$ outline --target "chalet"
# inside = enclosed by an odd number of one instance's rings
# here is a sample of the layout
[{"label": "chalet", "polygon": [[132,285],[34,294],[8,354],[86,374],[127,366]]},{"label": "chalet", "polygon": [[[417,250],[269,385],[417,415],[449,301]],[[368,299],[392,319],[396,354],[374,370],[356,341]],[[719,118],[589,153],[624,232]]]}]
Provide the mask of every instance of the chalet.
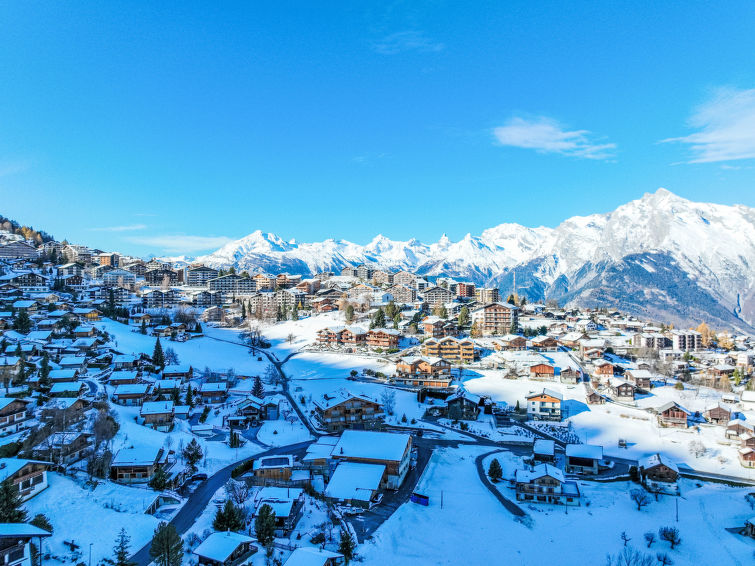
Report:
[{"label": "chalet", "polygon": [[193,378],[193,370],[192,365],[184,364],[182,365],[168,365],[163,369],[162,374],[163,379],[171,379],[178,380],[180,384]]},{"label": "chalet", "polygon": [[255,517],[263,505],[269,505],[272,509],[275,516],[275,535],[279,537],[286,537],[293,531],[302,515],[302,510],[304,506],[304,490],[287,487],[263,487],[256,494],[253,518]]},{"label": "chalet", "polygon": [[75,369],[84,372],[86,367],[86,357],[82,356],[67,356],[59,359],[58,365],[63,369]]},{"label": "chalet", "polygon": [[603,450],[602,446],[583,444],[567,444],[565,448],[565,471],[568,473],[593,474],[597,474],[599,470],[599,465],[603,458]]},{"label": "chalet", "polygon": [[554,463],[555,461],[555,443],[553,440],[541,439],[535,439],[533,446],[533,460],[537,462]]},{"label": "chalet", "polygon": [[576,368],[572,367],[567,367],[561,369],[559,376],[561,382],[567,384],[575,384],[579,382],[582,375],[580,370]]},{"label": "chalet", "polygon": [[337,344],[341,342],[341,334],[345,327],[327,327],[321,329],[317,331],[317,342],[321,344]]},{"label": "chalet", "polygon": [[650,371],[643,369],[629,369],[625,371],[624,378],[628,381],[632,382],[638,388],[644,391],[648,391],[651,389],[654,376]]},{"label": "chalet", "polygon": [[755,449],[746,446],[742,447],[738,450],[738,457],[742,466],[748,468],[755,468]]},{"label": "chalet", "polygon": [[349,327],[345,327],[340,333],[340,340],[343,344],[352,345],[363,345],[366,343],[368,334],[367,330],[357,326],[351,326]]},{"label": "chalet", "polygon": [[140,445],[122,449],[115,454],[111,463],[110,475],[112,480],[122,483],[146,483],[150,481],[158,468],[168,469],[171,463],[169,457],[173,453],[165,449],[139,444]]},{"label": "chalet", "polygon": [[176,395],[180,392],[181,385],[179,381],[175,379],[159,379],[154,382],[153,387],[153,394],[157,400],[159,400],[165,397],[172,397]]},{"label": "chalet", "polygon": [[20,430],[28,427],[28,421],[32,415],[29,411],[29,406],[30,402],[23,399],[15,398],[0,398],[0,435],[5,435],[17,432]]},{"label": "chalet", "polygon": [[675,464],[660,454],[656,453],[639,462],[638,470],[643,483],[650,491],[666,493],[677,493],[678,489],[676,483],[679,476],[679,469]]},{"label": "chalet", "polygon": [[55,398],[51,399],[42,406],[40,416],[41,420],[47,422],[57,420],[70,424],[80,421],[84,418],[87,405],[84,399],[70,397],[68,398]]},{"label": "chalet", "polygon": [[73,382],[61,382],[53,384],[49,392],[50,397],[64,397],[71,398],[80,397],[84,395],[88,389],[87,385],[84,382],[77,381]]},{"label": "chalet", "polygon": [[675,402],[668,402],[657,409],[658,417],[658,422],[660,426],[668,427],[687,428],[687,418],[689,417],[690,413]]},{"label": "chalet", "polygon": [[367,396],[353,394],[341,388],[334,393],[326,394],[320,399],[314,401],[316,418],[319,424],[329,432],[336,432],[348,429],[367,429],[379,427],[384,416],[383,409],[379,402]]},{"label": "chalet", "polygon": [[529,370],[530,378],[533,379],[538,379],[553,380],[555,375],[555,367],[552,365],[544,363],[538,363],[530,366]]},{"label": "chalet", "polygon": [[508,334],[498,339],[493,342],[493,345],[496,350],[515,351],[521,351],[526,349],[527,345],[527,341],[525,337],[514,334]]},{"label": "chalet", "polygon": [[415,356],[411,357],[400,358],[396,366],[395,382],[414,387],[421,387],[431,389],[440,389],[447,388],[450,384],[452,379],[451,374],[451,370],[449,362],[441,358],[435,357],[421,357]]},{"label": "chalet", "polygon": [[746,422],[740,419],[733,419],[728,422],[725,434],[726,438],[737,438],[741,435],[747,433],[751,434],[755,433],[755,425]]},{"label": "chalet", "polygon": [[75,308],[72,312],[79,320],[91,322],[99,320],[101,313],[98,309],[90,307],[83,307],[81,308]]},{"label": "chalet", "polygon": [[544,463],[534,466],[533,471],[516,469],[514,479],[517,501],[525,501],[535,503],[573,505],[580,505],[580,494],[578,486],[575,482],[567,482],[562,471],[551,464]]},{"label": "chalet", "polygon": [[137,371],[113,371],[108,379],[108,384],[114,387],[118,387],[120,385],[131,384],[135,384],[140,382],[139,375]]},{"label": "chalet", "polygon": [[228,383],[224,382],[220,382],[210,383],[206,382],[201,385],[199,391],[199,396],[202,402],[206,404],[211,404],[224,403],[228,396]]},{"label": "chalet", "polygon": [[633,402],[635,398],[636,388],[632,383],[618,379],[610,378],[609,383],[609,389],[613,398],[617,401],[622,402]]},{"label": "chalet", "polygon": [[118,404],[129,406],[140,406],[147,398],[151,390],[151,384],[145,383],[134,383],[130,384],[125,384],[117,386],[113,394],[113,401]]},{"label": "chalet", "polygon": [[113,369],[117,371],[120,370],[130,370],[134,369],[138,367],[138,360],[134,355],[129,355],[117,354],[119,355],[114,355],[112,361]]},{"label": "chalet", "polygon": [[420,326],[423,332],[427,335],[434,338],[440,338],[446,336],[454,336],[458,331],[457,325],[453,323],[436,316],[428,316],[420,322]]},{"label": "chalet", "polygon": [[531,340],[532,348],[538,351],[554,351],[558,349],[559,345],[555,338],[548,336],[537,336]]},{"label": "chalet", "polygon": [[411,458],[412,437],[407,434],[402,434],[368,431],[346,430],[342,434],[332,453],[333,458],[339,462],[350,462],[381,465],[385,466],[385,470],[380,487],[394,490],[399,488],[403,483],[408,472]]},{"label": "chalet", "polygon": [[401,333],[397,330],[382,328],[377,328],[368,331],[366,341],[367,346],[374,348],[389,349],[398,349]]},{"label": "chalet", "polygon": [[259,549],[253,544],[256,540],[251,537],[243,534],[229,531],[225,532],[212,532],[193,552],[201,566],[234,566],[245,563]]},{"label": "chalet", "polygon": [[615,368],[613,364],[606,360],[602,359],[592,361],[595,368],[595,374],[599,376],[606,377],[613,377],[615,373]]},{"label": "chalet", "polygon": [[[283,566],[342,566],[346,562],[342,554],[322,549],[310,547],[301,547],[295,549]],[[755,533],[752,535],[755,537]]]},{"label": "chalet", "polygon": [[42,544],[41,542],[42,538],[50,537],[52,533],[27,523],[0,523],[0,560],[6,566],[31,566],[37,559],[32,557],[33,552],[32,543],[37,548],[41,548]]},{"label": "chalet", "polygon": [[471,363],[478,357],[479,353],[471,339],[458,339],[451,336],[447,336],[442,338],[431,338],[425,341],[422,345],[422,353],[426,356],[437,357],[457,363]]},{"label": "chalet", "polygon": [[51,462],[55,465],[65,467],[69,464],[76,462],[84,458],[88,453],[92,445],[90,433],[78,431],[53,432],[47,439],[35,446],[32,450],[32,457],[42,459]]},{"label": "chalet", "polygon": [[343,462],[338,464],[328,483],[324,493],[326,500],[332,503],[344,504],[364,508],[368,508],[376,501],[386,473],[386,465],[377,463]]},{"label": "chalet", "polygon": [[48,375],[50,382],[54,384],[59,383],[73,382],[78,381],[80,373],[78,369],[62,369],[58,370],[51,370]]},{"label": "chalet", "polygon": [[587,403],[591,405],[600,404],[605,404],[606,398],[591,388],[590,387],[587,393],[586,398]]},{"label": "chalet", "polygon": [[236,408],[235,415],[227,418],[228,422],[234,426],[255,424],[263,420],[275,420],[279,418],[280,410],[279,403],[271,399],[260,399],[252,395],[248,395],[247,397],[236,404]]},{"label": "chalet", "polygon": [[265,485],[269,482],[287,482],[291,479],[294,463],[292,455],[275,455],[258,458],[253,461],[253,477]]},{"label": "chalet", "polygon": [[527,410],[528,417],[532,420],[550,420],[561,421],[561,406],[563,398],[561,394],[548,388],[539,393],[532,393],[526,396]]},{"label": "chalet", "polygon": [[153,401],[149,402],[144,402],[141,406],[140,415],[144,422],[144,425],[159,431],[166,432],[170,431],[173,425],[175,415],[174,410],[174,405],[173,401]]},{"label": "chalet", "polygon": [[149,326],[151,323],[152,316],[145,312],[141,312],[139,313],[132,313],[129,317],[129,322],[134,325],[139,326]]},{"label": "chalet", "polygon": [[33,497],[48,487],[47,473],[49,462],[44,461],[20,459],[16,458],[0,458],[0,482],[10,480],[18,489],[22,501],[25,501]]},{"label": "chalet", "polygon": [[726,425],[730,422],[732,415],[731,409],[727,406],[720,403],[703,411],[703,416],[708,422],[719,425]]},{"label": "chalet", "polygon": [[461,388],[445,399],[447,418],[455,420],[477,420],[480,412],[480,408],[482,400],[480,396],[472,394]]}]

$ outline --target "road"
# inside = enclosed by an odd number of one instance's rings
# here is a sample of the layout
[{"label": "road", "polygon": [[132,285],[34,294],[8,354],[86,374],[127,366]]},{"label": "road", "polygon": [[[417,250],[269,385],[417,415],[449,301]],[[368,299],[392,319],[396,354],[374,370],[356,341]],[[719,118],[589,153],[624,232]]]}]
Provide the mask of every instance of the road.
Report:
[{"label": "road", "polygon": [[520,508],[517,504],[503,496],[491,481],[488,476],[483,463],[485,458],[492,454],[501,452],[504,450],[499,449],[484,453],[476,457],[475,464],[480,480],[496,499],[510,512],[517,517],[522,517],[526,516],[526,512]]},{"label": "road", "polygon": [[[220,470],[201,483],[197,489],[191,494],[186,502],[170,521],[181,536],[193,525],[197,518],[207,507],[215,493],[229,481],[232,470],[239,464],[248,460],[272,455],[285,454],[292,454],[296,456],[302,456],[312,441],[308,441],[296,444],[273,448],[236,462]],[[152,560],[149,553],[150,543],[149,543],[133,554],[131,558],[138,566],[147,566]]]}]

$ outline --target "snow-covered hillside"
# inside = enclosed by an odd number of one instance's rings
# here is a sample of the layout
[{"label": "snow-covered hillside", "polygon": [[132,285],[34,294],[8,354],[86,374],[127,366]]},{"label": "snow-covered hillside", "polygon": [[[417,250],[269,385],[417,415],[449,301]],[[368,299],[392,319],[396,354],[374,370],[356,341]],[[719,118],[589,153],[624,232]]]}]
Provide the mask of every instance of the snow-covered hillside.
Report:
[{"label": "snow-covered hillside", "polygon": [[[607,213],[567,219],[555,228],[530,228],[516,224],[502,224],[484,231],[480,236],[468,235],[454,243],[444,235],[437,243],[425,244],[416,240],[395,241],[379,235],[364,247],[341,239],[306,244],[285,240],[273,234],[257,231],[199,259],[209,265],[226,267],[232,265],[242,270],[310,274],[323,270],[339,270],[349,264],[369,263],[381,268],[406,269],[429,275],[447,275],[511,290],[515,271],[518,291],[535,300],[554,298],[579,303],[594,302],[601,289],[598,279],[610,269],[623,269],[629,288],[634,286],[631,270],[624,269],[628,257],[646,253],[661,258],[674,274],[654,281],[653,304],[647,309],[678,323],[699,321],[699,313],[688,310],[702,302],[718,305],[706,318],[715,324],[744,327],[755,323],[755,209],[739,205],[733,206],[692,202],[677,196],[663,188]],[[674,293],[679,284],[687,288],[683,296]],[[613,299],[621,290],[610,289]],[[630,303],[643,302],[634,295]]]}]

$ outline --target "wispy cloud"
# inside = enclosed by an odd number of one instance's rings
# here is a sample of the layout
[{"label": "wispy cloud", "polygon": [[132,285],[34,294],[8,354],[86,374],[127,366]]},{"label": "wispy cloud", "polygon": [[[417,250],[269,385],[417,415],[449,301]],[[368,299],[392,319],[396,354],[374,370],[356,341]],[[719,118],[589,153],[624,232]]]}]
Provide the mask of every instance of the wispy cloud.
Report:
[{"label": "wispy cloud", "polygon": [[417,30],[408,30],[390,34],[377,41],[373,42],[372,47],[375,52],[385,55],[394,55],[410,51],[427,52],[438,52],[443,50],[445,46],[441,43],[433,40],[426,35],[423,31]]},{"label": "wispy cloud", "polygon": [[105,232],[118,232],[137,231],[146,229],[148,225],[142,224],[134,224],[132,225],[125,225],[117,226],[101,227],[91,228],[90,230],[94,231]]},{"label": "wispy cloud", "polygon": [[546,117],[538,117],[529,119],[514,116],[503,126],[495,128],[493,132],[498,144],[535,150],[541,153],[555,153],[574,157],[603,160],[613,157],[616,147],[615,143],[601,143],[594,139],[589,130],[567,130],[556,120]]},{"label": "wispy cloud", "polygon": [[698,131],[687,136],[664,139],[661,143],[676,142],[683,143],[688,145],[692,155],[687,163],[705,163],[755,158],[755,89],[739,89],[727,87],[718,89],[712,98],[698,107],[689,119],[689,125]]},{"label": "wispy cloud", "polygon": [[31,165],[31,161],[26,159],[19,159],[15,160],[0,160],[0,178],[22,173],[28,170]]},{"label": "wispy cloud", "polygon": [[231,241],[231,238],[223,236],[174,235],[155,235],[157,236],[134,237],[126,238],[129,242],[161,249],[166,252],[175,253],[182,253],[203,251],[216,249]]}]

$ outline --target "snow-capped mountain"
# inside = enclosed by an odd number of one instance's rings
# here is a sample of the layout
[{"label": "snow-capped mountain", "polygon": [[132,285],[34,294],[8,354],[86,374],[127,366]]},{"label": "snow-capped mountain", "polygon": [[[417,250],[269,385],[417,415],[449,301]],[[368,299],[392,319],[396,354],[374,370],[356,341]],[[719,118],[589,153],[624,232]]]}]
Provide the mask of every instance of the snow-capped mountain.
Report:
[{"label": "snow-capped mountain", "polygon": [[347,265],[367,263],[386,269],[406,269],[428,275],[445,275],[485,285],[497,285],[507,292],[512,290],[515,272],[518,292],[533,300],[555,299],[577,304],[613,306],[681,324],[698,323],[703,319],[713,324],[747,328],[755,323],[755,208],[691,202],[660,188],[609,213],[569,218],[555,228],[530,228],[509,222],[486,230],[479,236],[468,235],[454,243],[444,235],[437,243],[425,244],[416,240],[395,241],[379,235],[364,247],[341,239],[312,243],[288,242],[273,234],[257,231],[198,260],[220,268],[232,265],[241,270],[309,274],[324,270],[338,271]]}]

